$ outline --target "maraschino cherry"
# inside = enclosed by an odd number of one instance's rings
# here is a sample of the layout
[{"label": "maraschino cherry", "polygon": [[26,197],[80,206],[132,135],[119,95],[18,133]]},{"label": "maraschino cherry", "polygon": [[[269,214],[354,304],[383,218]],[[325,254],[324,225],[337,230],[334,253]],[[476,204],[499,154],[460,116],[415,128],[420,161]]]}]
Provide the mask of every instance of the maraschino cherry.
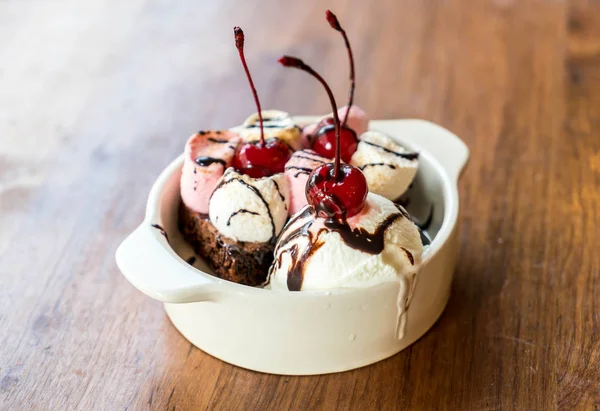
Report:
[{"label": "maraschino cherry", "polygon": [[341,165],[341,126],[337,111],[337,106],[331,89],[320,75],[298,58],[288,56],[284,56],[278,60],[283,66],[296,68],[304,71],[315,77],[324,87],[329,97],[333,112],[335,140],[335,162],[322,165],[313,170],[309,176],[306,187],[306,194],[308,202],[317,212],[318,216],[343,222],[347,218],[357,214],[364,208],[368,191],[368,187],[366,179],[362,172],[356,167],[346,164]]},{"label": "maraschino cherry", "polygon": [[244,56],[244,33],[240,27],[234,27],[235,44],[250,85],[257,108],[260,126],[260,140],[241,144],[236,151],[233,162],[233,167],[239,172],[247,175],[253,178],[258,178],[270,176],[284,171],[285,165],[292,154],[291,150],[281,139],[273,138],[265,141],[264,134],[263,119],[259,99]]},{"label": "maraschino cherry", "polygon": [[[341,159],[348,163],[357,148],[358,140],[356,132],[347,126],[347,122],[351,106],[352,106],[355,87],[355,78],[354,61],[351,47],[346,33],[341,26],[336,16],[330,10],[326,10],[326,18],[332,28],[336,30],[342,34],[348,54],[350,66],[350,79],[349,100],[343,120],[341,124],[340,134],[341,150]],[[311,140],[311,148],[319,154],[328,158],[333,158],[335,154],[335,144],[336,138],[334,122],[333,118],[327,118],[320,123],[317,129],[318,131]]]}]

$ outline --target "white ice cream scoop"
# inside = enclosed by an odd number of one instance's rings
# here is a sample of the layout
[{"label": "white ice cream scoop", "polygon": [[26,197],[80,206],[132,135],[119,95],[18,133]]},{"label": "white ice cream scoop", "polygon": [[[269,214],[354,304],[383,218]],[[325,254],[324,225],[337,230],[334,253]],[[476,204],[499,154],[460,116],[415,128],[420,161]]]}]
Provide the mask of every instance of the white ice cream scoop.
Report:
[{"label": "white ice cream scoop", "polygon": [[270,283],[272,289],[294,291],[323,290],[339,288],[366,287],[389,281],[395,281],[402,277],[412,277],[418,272],[423,248],[418,230],[404,209],[381,196],[369,193],[363,212],[347,219],[347,224],[328,224],[324,218],[316,218],[309,205],[295,215],[285,227],[276,246],[275,261],[271,272]]}]

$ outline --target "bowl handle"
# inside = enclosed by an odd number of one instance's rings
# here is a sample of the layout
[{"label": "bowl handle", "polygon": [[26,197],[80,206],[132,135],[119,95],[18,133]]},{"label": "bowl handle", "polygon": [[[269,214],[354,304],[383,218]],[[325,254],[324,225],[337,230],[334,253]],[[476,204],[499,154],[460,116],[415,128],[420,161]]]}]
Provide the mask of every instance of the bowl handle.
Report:
[{"label": "bowl handle", "polygon": [[375,129],[391,135],[397,135],[399,130],[402,130],[402,135],[398,135],[400,139],[406,141],[417,148],[429,152],[442,166],[448,175],[453,181],[457,181],[469,158],[469,150],[465,143],[454,134],[441,126],[425,120],[415,119],[408,120],[377,120],[371,121],[370,126]]},{"label": "bowl handle", "polygon": [[164,235],[146,221],[126,238],[116,251],[116,262],[123,275],[138,289],[150,297],[162,302],[173,303],[183,303],[205,301],[213,301],[216,297],[218,286],[218,280],[198,271],[191,269],[189,265],[172,251]]}]

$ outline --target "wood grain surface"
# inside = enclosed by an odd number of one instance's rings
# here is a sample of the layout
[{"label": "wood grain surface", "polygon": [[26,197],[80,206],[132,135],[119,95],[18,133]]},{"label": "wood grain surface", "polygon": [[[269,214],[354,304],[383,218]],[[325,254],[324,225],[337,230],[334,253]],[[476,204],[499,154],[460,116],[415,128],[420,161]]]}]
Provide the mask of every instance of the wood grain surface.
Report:
[{"label": "wood grain surface", "polygon": [[[0,6],[0,409],[42,410],[205,409],[232,410],[338,409],[499,410],[600,409],[600,1],[516,0],[249,1],[137,0],[126,1],[4,0]],[[448,308],[432,330],[410,348],[375,365],[331,376],[281,377],[256,373],[228,365],[191,346],[171,325],[160,304],[139,293],[121,275],[114,262],[115,247],[142,221],[147,193],[158,172],[182,151],[187,136],[198,129],[238,125],[254,108],[232,40],[232,26],[241,25],[247,34],[247,55],[263,105],[299,114],[326,113],[329,105],[320,86],[304,74],[280,68],[274,61],[283,53],[299,55],[325,75],[342,102],[347,90],[347,62],[342,40],[323,20],[324,9],[331,6],[345,26],[356,50],[358,79],[356,102],[377,119],[421,117],[438,123],[465,139],[473,155],[460,183],[462,207],[459,262]]]}]

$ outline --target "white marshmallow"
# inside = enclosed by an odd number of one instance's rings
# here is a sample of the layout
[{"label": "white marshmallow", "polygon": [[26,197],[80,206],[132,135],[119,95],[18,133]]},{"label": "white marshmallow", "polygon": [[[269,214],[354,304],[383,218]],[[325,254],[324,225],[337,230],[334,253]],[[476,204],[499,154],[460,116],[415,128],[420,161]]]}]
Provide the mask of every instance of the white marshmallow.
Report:
[{"label": "white marshmallow", "polygon": [[[277,110],[262,110],[265,139],[274,138],[278,138],[290,146],[294,151],[302,148],[301,135],[301,129],[297,127],[289,113]],[[245,120],[243,124],[232,129],[242,137],[243,141],[249,142],[259,140],[260,138],[260,125],[258,113],[254,113]]]},{"label": "white marshmallow", "polygon": [[357,149],[349,163],[361,169],[366,178],[370,192],[381,195],[390,200],[396,200],[406,191],[416,175],[418,164],[418,155],[407,151],[393,140],[380,132],[370,131],[361,134]]},{"label": "white marshmallow", "polygon": [[209,202],[209,217],[211,222],[221,234],[236,241],[251,242],[268,242],[277,236],[282,229],[287,219],[289,202],[289,188],[287,180],[282,173],[268,177],[256,179],[238,173],[232,168],[228,168],[215,190]]}]

